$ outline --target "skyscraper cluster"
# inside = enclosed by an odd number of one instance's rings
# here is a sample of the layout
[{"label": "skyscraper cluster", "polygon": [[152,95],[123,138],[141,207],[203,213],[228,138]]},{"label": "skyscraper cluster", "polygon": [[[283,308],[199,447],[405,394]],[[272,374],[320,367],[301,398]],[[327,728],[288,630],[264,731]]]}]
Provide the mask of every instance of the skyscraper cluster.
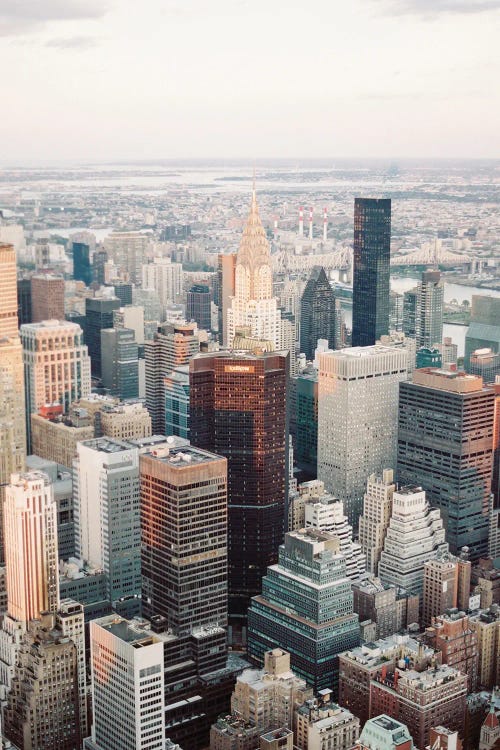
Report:
[{"label": "skyscraper cluster", "polygon": [[[0,586],[0,691],[3,735],[19,750],[163,750],[300,749],[425,748],[446,736],[449,750],[472,735],[487,750],[496,737],[500,708],[493,689],[499,679],[500,637],[499,504],[500,384],[489,381],[498,325],[488,303],[474,303],[469,345],[490,342],[489,365],[477,347],[469,352],[464,373],[451,342],[443,338],[444,284],[438,269],[425,270],[417,286],[396,300],[390,293],[391,199],[355,198],[351,333],[342,306],[342,288],[321,264],[274,273],[276,240],[260,218],[255,187],[237,253],[220,254],[216,273],[183,271],[190,248],[170,247],[177,233],[163,230],[161,242],[139,231],[114,231],[100,248],[85,235],[72,239],[74,285],[68,295],[64,276],[52,269],[50,244],[40,243],[41,270],[18,283],[14,247],[0,244],[0,499],[2,508]],[[311,218],[310,247],[304,257],[316,250]]]}]

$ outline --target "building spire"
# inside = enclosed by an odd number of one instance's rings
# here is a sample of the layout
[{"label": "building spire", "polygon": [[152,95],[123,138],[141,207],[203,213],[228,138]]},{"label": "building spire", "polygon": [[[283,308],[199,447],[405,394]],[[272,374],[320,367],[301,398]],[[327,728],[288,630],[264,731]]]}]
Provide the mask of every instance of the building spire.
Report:
[{"label": "building spire", "polygon": [[[247,220],[241,239],[237,259],[237,268],[246,268],[245,279],[241,293],[246,299],[262,299],[272,297],[272,275],[269,243],[259,215],[255,184],[255,171],[254,169],[252,196],[250,211]],[[239,289],[239,279],[244,279],[237,269],[236,285]]]}]

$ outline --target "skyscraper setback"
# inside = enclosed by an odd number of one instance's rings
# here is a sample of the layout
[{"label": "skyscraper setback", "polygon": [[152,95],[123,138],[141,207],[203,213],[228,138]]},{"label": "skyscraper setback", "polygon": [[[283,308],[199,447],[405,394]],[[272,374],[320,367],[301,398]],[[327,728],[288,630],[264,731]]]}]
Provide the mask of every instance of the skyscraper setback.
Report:
[{"label": "skyscraper setback", "polygon": [[391,227],[391,199],[356,198],[354,209],[354,235],[352,341],[353,347],[374,345],[381,336],[387,334],[389,329],[390,299],[390,249]]},{"label": "skyscraper setback", "polygon": [[276,561],[278,548],[283,539],[287,480],[288,445],[287,438],[287,407],[288,354],[282,352],[243,354],[222,352],[211,355],[199,355],[190,361],[190,399],[191,439],[193,444],[226,457],[228,461],[229,559],[229,615],[244,621],[250,597],[260,592],[261,580],[268,566]]}]

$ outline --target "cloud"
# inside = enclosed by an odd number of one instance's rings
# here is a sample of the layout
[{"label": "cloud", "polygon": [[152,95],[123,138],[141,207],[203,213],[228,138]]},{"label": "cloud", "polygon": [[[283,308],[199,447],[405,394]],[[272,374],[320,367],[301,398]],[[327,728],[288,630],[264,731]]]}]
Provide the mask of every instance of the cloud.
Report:
[{"label": "cloud", "polygon": [[385,13],[392,15],[413,15],[422,17],[427,19],[431,19],[444,14],[475,14],[500,10],[500,0],[391,0],[385,3]]},{"label": "cloud", "polygon": [[105,0],[0,0],[0,36],[15,36],[35,31],[49,22],[69,20],[89,20],[101,18],[107,12],[109,5]]},{"label": "cloud", "polygon": [[97,46],[98,42],[97,38],[88,36],[74,36],[72,37],[56,37],[48,40],[44,46],[51,48],[64,50],[69,49],[78,49],[85,50]]}]

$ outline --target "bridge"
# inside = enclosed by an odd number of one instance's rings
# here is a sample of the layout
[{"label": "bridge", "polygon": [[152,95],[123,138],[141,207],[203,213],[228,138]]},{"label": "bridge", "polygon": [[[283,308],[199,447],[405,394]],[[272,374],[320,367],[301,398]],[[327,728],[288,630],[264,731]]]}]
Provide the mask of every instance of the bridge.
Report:
[{"label": "bridge", "polygon": [[[325,270],[340,269],[346,269],[352,267],[353,251],[350,246],[341,246],[329,253],[319,254],[297,254],[283,249],[271,256],[273,268],[276,273],[299,272],[310,271],[315,265],[323,266]],[[472,262],[470,256],[452,252],[443,247],[439,239],[432,242],[426,243],[419,249],[403,255],[399,254],[391,257],[391,265],[398,266],[454,266]]]}]

